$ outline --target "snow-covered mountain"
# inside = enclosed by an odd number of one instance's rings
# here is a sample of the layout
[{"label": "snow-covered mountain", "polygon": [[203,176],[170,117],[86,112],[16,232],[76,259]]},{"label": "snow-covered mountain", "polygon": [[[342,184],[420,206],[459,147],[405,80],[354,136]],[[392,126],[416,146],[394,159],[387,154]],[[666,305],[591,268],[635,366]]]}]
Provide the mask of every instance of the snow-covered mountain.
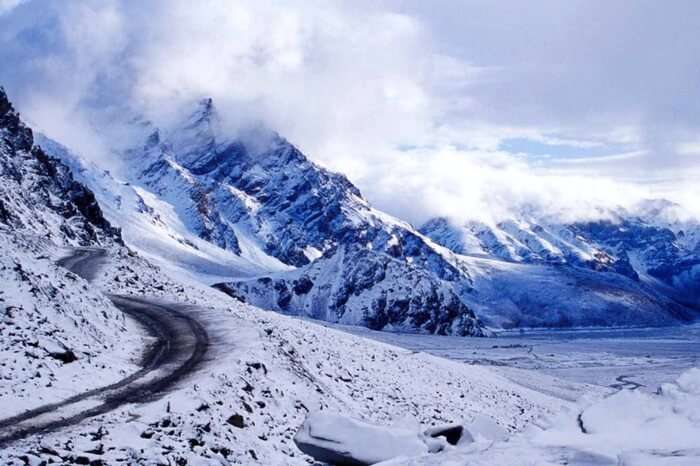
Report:
[{"label": "snow-covered mountain", "polygon": [[[22,121],[5,94],[0,87],[0,310],[0,397],[3,401],[3,418],[41,404],[59,400],[78,386],[85,389],[119,380],[123,373],[135,370],[134,360],[143,334],[136,324],[130,321],[104,296],[79,277],[56,265],[53,259],[61,255],[65,246],[97,246],[120,249],[122,242],[119,233],[105,218],[91,191],[73,179],[69,167],[48,155],[34,143],[33,133]],[[81,380],[81,373],[90,372],[91,380]]]},{"label": "snow-covered mountain", "polygon": [[[122,245],[119,233],[107,218],[125,218],[127,211],[134,217],[125,226],[127,243],[139,232],[164,235],[161,247],[176,245],[173,218],[158,220],[166,204],[140,188],[113,178],[47,140],[38,138],[47,151],[62,152],[68,165],[53,159],[34,143],[32,134],[0,91],[0,180],[4,215],[0,219],[0,425],[1,433],[0,463],[10,465],[35,464],[262,464],[306,465],[313,461],[295,446],[292,435],[312,409],[343,413],[386,425],[397,423],[408,414],[425,426],[486,419],[508,432],[518,432],[543,416],[560,411],[570,403],[518,385],[488,369],[411,352],[298,319],[261,311],[195,282],[175,280]],[[173,335],[148,336],[140,324],[117,309],[103,292],[132,296],[112,297],[116,302],[129,298],[169,313],[176,326],[185,320],[198,323],[206,354],[194,371],[167,390],[141,390],[153,378],[174,376],[183,366],[166,356],[162,366],[149,373],[147,354],[161,354],[162,345],[188,348],[188,340],[170,339]],[[54,261],[76,245],[104,249],[104,262],[90,283]],[[72,167],[76,167],[76,178],[100,184],[102,191],[95,194],[72,177]],[[140,388],[136,396],[122,396],[119,387],[126,383]],[[107,402],[110,412],[94,411]],[[104,216],[95,199],[106,206]],[[468,320],[473,318],[466,309],[461,309]],[[187,242],[194,237],[185,230]],[[434,396],[454,392],[455,396]]]},{"label": "snow-covered mountain", "polygon": [[495,224],[472,222],[457,226],[443,217],[430,220],[420,230],[431,239],[458,254],[474,276],[475,287],[488,303],[501,308],[500,312],[484,310],[493,319],[512,325],[573,325],[654,324],[695,318],[697,314],[683,304],[697,304],[700,263],[697,238],[700,227],[697,223],[673,221],[669,211],[665,217],[662,212],[677,207],[668,202],[646,201],[633,212],[622,209],[606,211],[600,220],[566,223],[552,216],[521,215]]},{"label": "snow-covered mountain", "polygon": [[[178,126],[163,130],[137,119],[144,140],[121,154],[126,163],[123,182],[87,162],[52,140],[44,139],[42,143],[53,155],[63,158],[96,193],[109,218],[122,227],[125,240],[141,252],[166,266],[174,264],[201,279],[228,283],[219,287],[243,299],[285,312],[381,328],[396,328],[465,335],[481,335],[485,333],[472,311],[459,299],[459,290],[469,287],[469,275],[451,252],[427,240],[410,225],[372,208],[347,178],[319,167],[283,138],[261,126],[249,127],[232,135],[223,130],[211,98],[204,100]],[[301,274],[314,291],[305,293],[305,299],[278,298],[282,288],[292,289]],[[272,277],[249,282],[250,277]],[[325,264],[333,264],[332,271]]]},{"label": "snow-covered mountain", "polygon": [[316,165],[284,138],[259,124],[232,131],[224,126],[211,99],[203,99],[175,125],[161,128],[138,117],[130,120],[136,139],[117,155],[125,162],[120,179],[88,162],[48,138],[41,141],[48,152],[68,162],[81,181],[92,187],[109,220],[121,227],[125,241],[148,258],[169,269],[186,273],[240,299],[272,310],[379,329],[409,330],[466,335],[485,334],[479,319],[494,327],[535,326],[661,325],[693,319],[696,313],[679,302],[690,302],[697,293],[698,226],[676,220],[672,205],[649,203],[635,215],[620,209],[607,212],[606,220],[565,224],[552,217],[528,213],[494,225],[474,222],[456,227],[444,219],[433,219],[420,230],[373,208],[347,178]]},{"label": "snow-covered mountain", "polygon": [[93,245],[121,241],[118,230],[111,226],[105,219],[93,193],[83,185],[75,181],[68,166],[50,156],[34,143],[33,132],[22,121],[5,94],[4,90],[0,88],[0,180],[0,223],[8,230],[34,234],[57,244],[72,245]]}]

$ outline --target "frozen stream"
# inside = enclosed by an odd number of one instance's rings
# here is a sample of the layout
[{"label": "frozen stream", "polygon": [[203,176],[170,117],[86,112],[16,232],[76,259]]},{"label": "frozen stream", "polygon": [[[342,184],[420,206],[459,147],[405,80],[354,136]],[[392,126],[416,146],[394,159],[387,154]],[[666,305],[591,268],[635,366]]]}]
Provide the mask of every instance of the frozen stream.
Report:
[{"label": "frozen stream", "polygon": [[517,369],[533,369],[568,381],[592,384],[619,389],[623,388],[653,391],[662,383],[674,380],[686,369],[700,366],[700,325],[678,327],[633,329],[569,330],[533,330],[518,332],[502,332],[495,338],[468,338],[379,332],[357,327],[339,326],[345,331],[416,351],[425,352],[471,364],[490,365],[513,380],[528,385],[536,383],[531,372]]}]

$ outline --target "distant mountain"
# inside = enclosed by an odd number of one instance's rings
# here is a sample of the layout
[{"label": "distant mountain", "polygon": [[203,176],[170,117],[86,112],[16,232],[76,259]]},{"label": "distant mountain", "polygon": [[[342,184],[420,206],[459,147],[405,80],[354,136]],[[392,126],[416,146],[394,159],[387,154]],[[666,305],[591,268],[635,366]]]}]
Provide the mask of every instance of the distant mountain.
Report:
[{"label": "distant mountain", "polygon": [[349,244],[337,247],[334,251],[295,271],[277,274],[261,278],[215,285],[218,289],[257,306],[285,313],[302,314],[314,318],[347,324],[362,325],[378,330],[411,331],[418,329],[430,333],[479,336],[484,336],[489,333],[482,328],[473,311],[463,303],[455,288],[459,283],[442,280],[420,265],[415,265],[403,257],[396,257],[361,246]]},{"label": "distant mountain", "polygon": [[[700,225],[689,222],[673,222],[670,215],[665,217],[659,209],[675,209],[674,204],[658,201],[647,201],[639,206],[636,213],[618,209],[603,212],[602,220],[564,223],[551,216],[538,217],[524,214],[492,225],[473,221],[458,226],[443,218],[430,219],[420,230],[433,240],[459,254],[476,279],[475,288],[483,293],[492,283],[503,283],[499,293],[501,300],[489,298],[489,303],[502,309],[500,315],[485,320],[501,320],[508,315],[507,325],[556,325],[556,314],[560,315],[560,325],[571,325],[574,320],[579,324],[657,325],[678,320],[692,320],[697,314],[683,304],[697,304],[700,293],[700,258],[697,239]],[[489,278],[479,277],[478,269],[489,270]],[[578,293],[578,287],[587,290],[586,294]],[[551,322],[541,320],[549,314]],[[546,289],[538,289],[536,281]]]}]

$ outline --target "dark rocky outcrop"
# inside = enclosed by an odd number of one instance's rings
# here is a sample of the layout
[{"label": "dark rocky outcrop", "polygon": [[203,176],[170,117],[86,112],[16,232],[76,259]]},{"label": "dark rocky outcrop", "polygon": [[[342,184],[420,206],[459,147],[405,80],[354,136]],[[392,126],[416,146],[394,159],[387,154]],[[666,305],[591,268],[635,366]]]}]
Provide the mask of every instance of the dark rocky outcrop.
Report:
[{"label": "dark rocky outcrop", "polygon": [[59,243],[74,245],[94,245],[114,242],[121,243],[120,232],[105,219],[92,191],[74,179],[69,168],[59,160],[48,155],[40,147],[35,145],[32,130],[25,125],[8,99],[4,90],[0,87],[0,224],[15,230],[24,230],[37,235],[48,237]]}]

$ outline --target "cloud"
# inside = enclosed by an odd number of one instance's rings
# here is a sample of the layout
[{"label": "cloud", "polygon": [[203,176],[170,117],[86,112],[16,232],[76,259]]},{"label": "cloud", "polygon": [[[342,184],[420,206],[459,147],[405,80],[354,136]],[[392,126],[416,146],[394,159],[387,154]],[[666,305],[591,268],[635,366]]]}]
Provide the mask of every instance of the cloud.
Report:
[{"label": "cloud", "polygon": [[438,148],[418,149],[402,153],[391,153],[379,158],[378,166],[365,172],[362,184],[370,187],[369,197],[374,199],[378,206],[391,209],[399,215],[418,225],[435,216],[446,216],[458,222],[476,220],[492,223],[500,221],[526,209],[557,217],[565,221],[599,218],[607,214],[599,210],[601,206],[633,207],[638,200],[651,196],[647,187],[631,183],[621,183],[611,178],[574,175],[570,172],[560,173],[553,170],[536,170],[524,161],[504,152],[494,151],[462,150],[451,145]]},{"label": "cloud", "polygon": [[[0,16],[0,60],[14,65],[0,69],[0,78],[25,114],[44,131],[106,164],[117,164],[105,135],[113,116],[127,108],[141,112],[154,121],[167,125],[187,102],[211,95],[231,129],[250,120],[263,120],[322,164],[347,173],[371,200],[384,209],[417,223],[432,215],[499,216],[526,202],[587,216],[593,204],[621,204],[657,193],[691,200],[689,174],[700,165],[698,157],[689,156],[700,127],[698,76],[700,6],[693,2],[622,1],[607,5],[575,0],[568,2],[546,1],[533,5],[477,1],[327,2],[320,3],[211,0],[195,4],[186,0],[54,2],[34,9],[31,1]],[[513,140],[524,141],[518,147],[506,145]],[[527,150],[537,144],[540,154]]]},{"label": "cloud", "polygon": [[0,15],[2,15],[8,13],[15,8],[25,1],[26,0],[0,0]]}]

